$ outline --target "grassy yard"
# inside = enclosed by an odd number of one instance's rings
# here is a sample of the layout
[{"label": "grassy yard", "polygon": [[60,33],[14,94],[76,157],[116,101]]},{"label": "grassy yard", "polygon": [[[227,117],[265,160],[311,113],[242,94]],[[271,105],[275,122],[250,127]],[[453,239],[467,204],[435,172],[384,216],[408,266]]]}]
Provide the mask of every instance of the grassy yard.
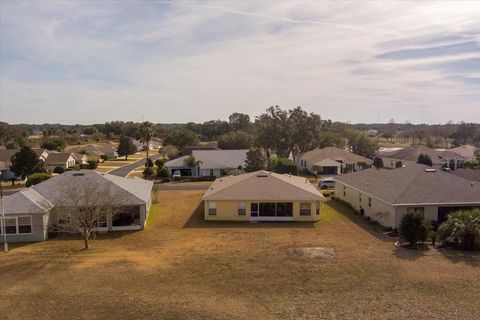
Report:
[{"label": "grassy yard", "polygon": [[[0,301],[0,318],[21,319],[33,315],[39,319],[260,319],[478,319],[480,288],[480,255],[446,250],[422,252],[394,248],[393,239],[376,233],[365,223],[335,201],[325,202],[320,221],[316,223],[271,223],[265,224],[204,222],[200,202],[202,191],[158,191],[146,231],[99,235],[91,250],[83,251],[80,239],[55,239],[41,243],[14,246],[9,254],[0,254],[0,273],[2,281],[2,293]],[[298,247],[333,247],[338,255],[332,259],[291,256],[288,252],[292,245],[292,232],[298,232]]]}]

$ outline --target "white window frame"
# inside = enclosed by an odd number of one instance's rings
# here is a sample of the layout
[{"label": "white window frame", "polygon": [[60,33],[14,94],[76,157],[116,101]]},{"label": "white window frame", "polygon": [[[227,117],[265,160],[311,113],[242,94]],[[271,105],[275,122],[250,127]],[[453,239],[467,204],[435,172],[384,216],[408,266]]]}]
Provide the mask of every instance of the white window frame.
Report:
[{"label": "white window frame", "polygon": [[237,212],[238,216],[245,216],[246,214],[246,203],[242,201],[240,202],[238,202],[238,207]]},{"label": "white window frame", "polygon": [[[6,233],[7,236],[14,235],[21,235],[19,236],[26,235],[32,235],[33,233],[33,220],[31,215],[8,216],[6,214],[5,219],[15,219],[15,223],[16,233]],[[30,228],[31,232],[29,233],[20,233],[19,231],[19,227],[18,218],[29,218],[30,222]],[[3,218],[3,216],[0,220],[0,235],[4,236],[3,235],[4,226],[3,225],[5,222]],[[6,231],[6,225],[5,227],[5,233]]]},{"label": "white window frame", "polygon": [[[302,216],[311,216],[312,214],[312,203],[310,202],[300,202],[299,215]],[[306,213],[302,213],[302,210],[307,210],[306,208],[302,208],[302,206],[308,206],[308,214]]]},{"label": "white window frame", "polygon": [[211,216],[216,216],[217,214],[217,209],[216,202],[210,201],[208,203],[208,215]]}]

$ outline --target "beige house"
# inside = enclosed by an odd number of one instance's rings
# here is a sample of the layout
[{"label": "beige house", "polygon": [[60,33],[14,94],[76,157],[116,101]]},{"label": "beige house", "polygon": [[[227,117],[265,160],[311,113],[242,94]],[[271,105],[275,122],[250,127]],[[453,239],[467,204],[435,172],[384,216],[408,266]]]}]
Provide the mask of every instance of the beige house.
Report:
[{"label": "beige house", "polygon": [[74,158],[76,162],[76,164],[84,165],[88,164],[88,156],[86,154],[78,153],[72,153],[72,155]]},{"label": "beige house", "polygon": [[320,217],[320,202],[324,197],[319,192],[307,179],[295,176],[277,174],[264,170],[235,176],[229,176],[216,179],[202,198],[204,202],[204,220],[229,221],[317,221]]},{"label": "beige house", "polygon": [[418,164],[414,164],[394,170],[384,169],[370,169],[344,175],[335,179],[335,197],[348,203],[361,214],[365,215],[378,222],[385,227],[398,228],[404,215],[409,211],[423,212],[427,218],[439,224],[446,220],[450,212],[465,209],[480,207],[480,183],[472,180],[426,166]]},{"label": "beige house", "polygon": [[322,170],[316,173],[321,174],[339,174],[357,171],[372,165],[372,160],[336,147],[327,147],[321,149],[317,148],[299,155],[295,157],[295,161],[299,170],[306,170],[313,172],[318,169]]},{"label": "beige house", "polygon": [[423,145],[415,145],[410,147],[387,152],[380,152],[377,156],[381,158],[383,162],[383,166],[387,168],[396,168],[408,165],[416,164],[420,154],[428,155],[432,161],[432,166],[437,168],[444,167],[449,167],[452,169],[462,168],[464,165],[464,157],[450,150],[436,150]]},{"label": "beige house", "polygon": [[57,167],[61,167],[65,169],[75,166],[76,162],[76,160],[72,153],[59,152],[55,153],[52,152],[48,157],[45,163],[47,170],[52,171]]}]

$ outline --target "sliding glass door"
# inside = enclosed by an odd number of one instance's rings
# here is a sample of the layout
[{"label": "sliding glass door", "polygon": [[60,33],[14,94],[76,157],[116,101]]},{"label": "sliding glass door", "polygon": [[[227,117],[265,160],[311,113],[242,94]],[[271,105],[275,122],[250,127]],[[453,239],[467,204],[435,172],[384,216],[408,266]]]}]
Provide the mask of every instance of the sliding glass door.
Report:
[{"label": "sliding glass door", "polygon": [[293,203],[289,202],[261,202],[259,203],[251,203],[251,216],[254,217],[293,217]]}]

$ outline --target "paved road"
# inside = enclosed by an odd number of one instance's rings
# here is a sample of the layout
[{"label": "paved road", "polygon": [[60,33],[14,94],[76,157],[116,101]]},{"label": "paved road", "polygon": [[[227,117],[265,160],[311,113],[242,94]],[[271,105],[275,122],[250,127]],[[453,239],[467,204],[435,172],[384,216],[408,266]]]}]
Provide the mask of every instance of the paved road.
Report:
[{"label": "paved road", "polygon": [[3,189],[3,195],[6,196],[13,194],[24,189],[25,188],[16,188],[14,189]]},{"label": "paved road", "polygon": [[208,190],[209,186],[210,185],[169,185],[155,184],[154,187],[155,190]]},{"label": "paved road", "polygon": [[[126,177],[129,173],[138,167],[145,164],[145,158],[133,163],[120,167],[109,172],[107,173],[114,175],[122,177]],[[161,154],[154,154],[149,156],[149,157],[153,162],[162,156]]]}]

